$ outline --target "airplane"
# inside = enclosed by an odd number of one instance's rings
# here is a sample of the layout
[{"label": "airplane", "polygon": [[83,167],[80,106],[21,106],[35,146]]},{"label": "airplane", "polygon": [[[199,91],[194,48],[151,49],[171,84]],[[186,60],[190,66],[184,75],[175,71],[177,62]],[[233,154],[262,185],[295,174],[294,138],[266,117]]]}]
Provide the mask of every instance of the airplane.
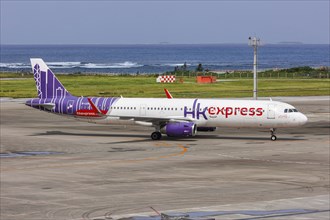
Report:
[{"label": "airplane", "polygon": [[168,98],[135,98],[113,97],[79,97],[71,95],[56,77],[54,73],[50,70],[43,60],[39,58],[31,58],[31,63],[37,90],[38,98],[34,98],[26,101],[26,105],[40,110],[65,116],[69,116],[75,119],[91,123],[112,125],[110,124],[137,125],[154,127],[155,131],[151,135],[151,140],[160,140],[163,133],[170,137],[191,137],[196,135],[198,131],[212,131],[215,127],[258,128],[270,129],[272,142],[276,140],[275,129],[279,128],[298,127],[304,125],[308,120],[306,116],[298,111],[291,105],[283,102],[268,100],[246,100],[183,98],[174,98],[169,94]]}]

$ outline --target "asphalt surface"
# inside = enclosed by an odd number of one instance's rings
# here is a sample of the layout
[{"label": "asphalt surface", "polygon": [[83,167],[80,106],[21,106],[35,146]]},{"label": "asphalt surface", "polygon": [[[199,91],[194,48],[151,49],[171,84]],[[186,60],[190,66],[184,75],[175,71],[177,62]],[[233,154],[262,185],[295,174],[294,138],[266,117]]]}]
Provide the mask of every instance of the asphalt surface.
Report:
[{"label": "asphalt surface", "polygon": [[151,128],[132,126],[103,126],[85,123],[32,109],[22,104],[24,100],[1,99],[1,151],[0,220],[79,219],[118,219],[128,217],[144,216],[155,215],[150,206],[164,213],[182,212],[189,213],[193,216],[193,212],[203,213],[207,211],[219,212],[214,219],[329,219],[329,163],[329,139],[330,131],[329,96],[324,97],[277,97],[272,100],[281,100],[289,103],[308,116],[309,120],[307,124],[299,128],[281,129],[277,131],[278,141],[270,141],[270,134],[268,130],[256,129],[233,129],[221,128],[211,133],[199,133],[197,137],[176,139],[164,137],[161,141],[150,141]]}]

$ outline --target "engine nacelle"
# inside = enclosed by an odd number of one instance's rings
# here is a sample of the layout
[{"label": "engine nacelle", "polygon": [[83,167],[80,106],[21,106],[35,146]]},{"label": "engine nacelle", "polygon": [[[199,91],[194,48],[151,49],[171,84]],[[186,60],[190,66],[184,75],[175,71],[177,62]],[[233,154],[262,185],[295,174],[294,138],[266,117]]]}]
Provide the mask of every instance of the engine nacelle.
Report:
[{"label": "engine nacelle", "polygon": [[161,127],[160,132],[167,135],[168,136],[181,137],[186,136],[184,137],[191,136],[195,136],[197,131],[197,125],[192,122],[171,122],[167,124],[162,128]]},{"label": "engine nacelle", "polygon": [[212,132],[216,130],[216,127],[197,127],[197,131],[206,132]]}]

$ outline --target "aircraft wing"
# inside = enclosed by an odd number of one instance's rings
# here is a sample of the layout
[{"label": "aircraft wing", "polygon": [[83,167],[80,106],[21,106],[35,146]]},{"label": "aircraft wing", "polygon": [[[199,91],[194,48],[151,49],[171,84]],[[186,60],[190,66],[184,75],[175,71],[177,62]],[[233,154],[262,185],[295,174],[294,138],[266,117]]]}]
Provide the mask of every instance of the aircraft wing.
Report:
[{"label": "aircraft wing", "polygon": [[170,99],[174,98],[173,97],[169,91],[165,88],[164,89],[165,93],[167,98]]},{"label": "aircraft wing", "polygon": [[158,125],[165,124],[169,122],[183,122],[181,121],[190,122],[194,122],[195,120],[191,118],[180,117],[176,116],[170,117],[172,116],[164,117],[153,117],[135,116],[129,116],[111,115],[107,115],[110,117],[117,117],[121,120],[132,120],[132,121],[152,123],[154,125]]},{"label": "aircraft wing", "polygon": [[95,114],[99,116],[101,118],[105,118],[108,116],[103,112],[94,104],[90,98],[87,98],[90,105]]}]

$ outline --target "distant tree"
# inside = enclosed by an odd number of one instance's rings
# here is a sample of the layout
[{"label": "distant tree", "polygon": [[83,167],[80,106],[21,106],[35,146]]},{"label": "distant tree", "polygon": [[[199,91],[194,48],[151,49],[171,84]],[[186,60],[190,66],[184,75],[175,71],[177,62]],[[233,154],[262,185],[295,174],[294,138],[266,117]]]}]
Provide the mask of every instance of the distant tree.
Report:
[{"label": "distant tree", "polygon": [[187,66],[186,61],[183,66],[183,70],[186,71],[187,70]]},{"label": "distant tree", "polygon": [[196,69],[197,72],[202,72],[203,70],[202,64],[201,63],[199,64],[198,65]]}]

